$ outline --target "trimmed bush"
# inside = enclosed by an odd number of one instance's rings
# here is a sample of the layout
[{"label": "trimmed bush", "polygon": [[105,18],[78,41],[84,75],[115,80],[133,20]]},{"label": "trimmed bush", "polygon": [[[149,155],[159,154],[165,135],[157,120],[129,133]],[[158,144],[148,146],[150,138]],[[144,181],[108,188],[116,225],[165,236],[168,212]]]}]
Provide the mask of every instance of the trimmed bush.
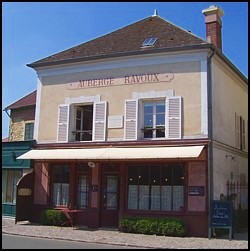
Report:
[{"label": "trimmed bush", "polygon": [[57,226],[61,226],[64,221],[65,223],[66,219],[66,218],[64,214],[59,210],[47,209],[48,210],[44,210],[41,214],[41,218],[40,218],[42,226],[43,225],[48,225]]},{"label": "trimmed bush", "polygon": [[186,228],[183,220],[175,218],[156,218],[134,217],[122,217],[124,218],[120,219],[119,226],[119,231],[123,232],[132,233],[149,234],[149,235],[153,234],[158,235],[173,236],[177,236],[182,237],[186,236]]}]

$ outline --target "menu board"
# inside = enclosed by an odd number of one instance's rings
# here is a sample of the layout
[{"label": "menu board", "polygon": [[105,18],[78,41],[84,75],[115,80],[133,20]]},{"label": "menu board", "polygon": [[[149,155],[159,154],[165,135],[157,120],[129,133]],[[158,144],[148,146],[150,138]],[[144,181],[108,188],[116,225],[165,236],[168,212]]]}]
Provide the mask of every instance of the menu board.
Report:
[{"label": "menu board", "polygon": [[128,192],[128,209],[137,209],[138,194],[137,190],[138,186],[136,185],[129,185]]},{"label": "menu board", "polygon": [[180,207],[184,206],[183,205],[183,186],[173,186],[173,211],[179,211]]},{"label": "menu board", "polygon": [[170,186],[162,186],[162,195],[161,193],[162,201],[162,210],[166,211],[170,211],[171,209],[171,203],[172,191],[172,187]]},{"label": "menu board", "polygon": [[211,204],[211,216],[210,225],[213,227],[223,227],[232,226],[232,215],[233,205],[232,201],[218,201],[214,200]]}]

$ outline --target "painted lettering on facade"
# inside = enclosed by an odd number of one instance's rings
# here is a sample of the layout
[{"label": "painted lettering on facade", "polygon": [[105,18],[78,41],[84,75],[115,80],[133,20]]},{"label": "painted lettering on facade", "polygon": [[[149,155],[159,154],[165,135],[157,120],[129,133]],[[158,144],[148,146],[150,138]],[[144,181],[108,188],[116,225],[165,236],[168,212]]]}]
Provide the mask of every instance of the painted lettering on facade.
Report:
[{"label": "painted lettering on facade", "polygon": [[89,88],[104,87],[121,85],[136,84],[156,83],[161,82],[169,82],[174,78],[174,74],[170,72],[171,73],[163,73],[141,74],[135,75],[125,76],[122,78],[116,78],[112,77],[104,78],[89,79],[85,80],[81,80],[77,82],[69,83],[68,85],[68,89],[76,89]]}]

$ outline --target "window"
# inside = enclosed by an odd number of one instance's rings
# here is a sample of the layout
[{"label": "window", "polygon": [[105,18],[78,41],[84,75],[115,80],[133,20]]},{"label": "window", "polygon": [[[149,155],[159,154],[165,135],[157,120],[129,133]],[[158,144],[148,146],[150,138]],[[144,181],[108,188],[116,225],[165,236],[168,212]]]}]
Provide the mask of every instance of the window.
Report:
[{"label": "window", "polygon": [[161,101],[149,102],[144,102],[143,105],[144,127],[143,128],[144,138],[160,138],[165,137],[165,100]]},{"label": "window", "polygon": [[247,131],[245,118],[244,120],[242,116],[241,116],[236,113],[235,114],[235,136],[236,148],[241,149],[239,150],[247,151],[248,149],[248,144],[246,135]]},{"label": "window", "polygon": [[25,130],[24,139],[25,141],[32,140],[33,140],[34,124],[35,123],[26,123],[25,126]]},{"label": "window", "polygon": [[77,199],[77,207],[80,208],[88,208],[89,202],[89,166],[86,164],[79,164],[78,167],[78,180]]},{"label": "window", "polygon": [[92,136],[93,118],[93,105],[85,105],[83,106],[77,106],[76,109],[75,127],[75,131],[73,132],[75,135],[75,141],[90,141],[92,140]]},{"label": "window", "polygon": [[67,165],[60,164],[56,164],[51,166],[52,174],[52,202],[54,206],[68,206],[69,202],[69,166]]},{"label": "window", "polygon": [[143,43],[142,46],[142,47],[147,46],[153,46],[157,40],[159,38],[151,37],[150,38],[146,38]]},{"label": "window", "polygon": [[177,211],[181,210],[184,204],[184,169],[182,164],[168,164],[164,165],[144,165],[128,166],[128,209],[138,210]]},{"label": "window", "polygon": [[2,202],[5,203],[16,203],[16,185],[18,181],[21,177],[22,175],[22,171],[20,170],[2,170]]}]

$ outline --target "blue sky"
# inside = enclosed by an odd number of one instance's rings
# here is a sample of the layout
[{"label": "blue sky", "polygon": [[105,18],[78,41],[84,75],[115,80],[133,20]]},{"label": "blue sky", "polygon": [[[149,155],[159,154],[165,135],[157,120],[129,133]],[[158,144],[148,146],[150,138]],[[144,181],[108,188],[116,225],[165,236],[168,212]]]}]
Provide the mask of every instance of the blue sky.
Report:
[{"label": "blue sky", "polygon": [[[36,89],[36,74],[34,70],[25,65],[111,32],[152,15],[157,8],[159,16],[184,29],[189,30],[194,34],[204,39],[206,39],[204,17],[202,10],[207,8],[212,4],[221,7],[225,14],[222,18],[222,42],[223,52],[247,78],[248,76],[248,2],[22,2],[4,2],[2,5],[2,110],[9,105]],[[2,138],[7,137],[9,128],[9,118],[6,113],[2,111]]]}]

